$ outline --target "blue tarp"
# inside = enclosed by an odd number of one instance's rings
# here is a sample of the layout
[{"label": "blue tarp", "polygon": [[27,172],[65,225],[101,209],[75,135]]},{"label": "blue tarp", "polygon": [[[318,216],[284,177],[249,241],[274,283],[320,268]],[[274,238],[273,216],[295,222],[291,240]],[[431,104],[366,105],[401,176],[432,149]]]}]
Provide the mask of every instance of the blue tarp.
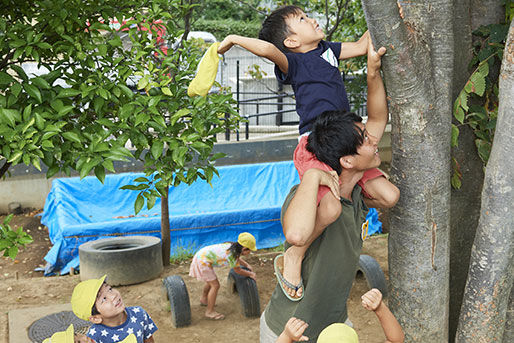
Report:
[{"label": "blue tarp", "polygon": [[[265,248],[279,245],[284,239],[280,222],[280,208],[290,188],[299,182],[298,176],[292,162],[273,163],[229,166],[218,168],[219,176],[212,179],[212,187],[203,180],[199,180],[191,185],[180,185],[169,189],[169,202],[172,254],[179,248],[194,250],[206,245],[236,240],[239,233],[246,231],[252,233],[256,238],[258,248]],[[52,248],[44,258],[48,262],[45,274],[59,272],[63,274],[68,273],[71,267],[78,269],[79,264],[78,251],[79,245],[88,241],[115,235],[149,235],[160,237],[160,199],[150,211],[145,208],[134,217],[134,204],[138,191],[120,190],[123,185],[132,184],[134,179],[144,175],[140,173],[108,174],[103,185],[95,177],[55,179],[52,183],[52,188],[46,200],[41,222],[48,227]]]},{"label": "blue tarp", "polygon": [[[212,187],[203,180],[199,180],[191,185],[180,185],[176,187],[170,187],[169,200],[171,243],[171,254],[181,249],[195,251],[203,246],[228,241],[236,241],[238,233],[246,231],[252,233],[256,238],[258,248],[267,248],[279,245],[284,239],[280,219],[281,206],[291,187],[299,182],[298,175],[291,161],[271,163],[218,167],[219,177],[213,177]],[[149,235],[160,237],[160,199],[150,211],[145,207],[134,217],[134,205],[138,191],[120,190],[123,185],[134,184],[133,180],[144,175],[140,173],[108,174],[103,185],[95,177],[54,179],[52,188],[46,200],[41,222],[49,228],[50,239],[53,246],[45,257],[47,264],[44,275],[51,275],[57,272],[64,274],[68,273],[71,267],[79,269],[78,247],[85,242],[111,236],[128,235]],[[377,230],[370,219],[369,234]]]}]

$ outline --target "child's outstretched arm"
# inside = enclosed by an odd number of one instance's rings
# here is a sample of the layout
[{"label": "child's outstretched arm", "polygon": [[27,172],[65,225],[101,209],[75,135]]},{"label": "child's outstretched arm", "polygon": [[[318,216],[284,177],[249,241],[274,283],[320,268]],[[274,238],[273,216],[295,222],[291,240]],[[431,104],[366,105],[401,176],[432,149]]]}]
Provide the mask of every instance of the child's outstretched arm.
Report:
[{"label": "child's outstretched arm", "polygon": [[361,297],[362,301],[362,306],[368,310],[373,311],[379,320],[383,330],[386,337],[386,343],[404,343],[404,334],[402,329],[400,325],[397,320],[386,305],[382,301],[382,296],[381,292],[377,289],[372,289],[366,293]]},{"label": "child's outstretched arm", "polygon": [[383,47],[382,47],[375,51],[370,38],[369,37],[368,42],[367,76],[367,85],[368,89],[367,102],[368,119],[366,123],[366,130],[379,141],[384,133],[388,118],[388,112],[386,94],[385,89],[380,72],[381,63],[381,59],[387,50]]},{"label": "child's outstretched arm", "polygon": [[341,42],[341,51],[338,59],[346,59],[359,56],[362,56],[366,54],[368,50],[368,43],[369,33],[370,32],[366,31],[357,42]]},{"label": "child's outstretched arm", "polygon": [[223,54],[227,51],[234,45],[238,45],[256,55],[267,58],[278,66],[283,73],[287,73],[288,69],[288,62],[285,54],[276,47],[273,44],[263,40],[236,35],[228,35],[221,43],[218,49],[218,53]]},{"label": "child's outstretched arm", "polygon": [[303,334],[305,330],[308,326],[308,324],[301,320],[294,317],[291,317],[286,324],[283,331],[280,335],[275,343],[291,343],[299,341],[308,341],[308,337],[304,336]]}]

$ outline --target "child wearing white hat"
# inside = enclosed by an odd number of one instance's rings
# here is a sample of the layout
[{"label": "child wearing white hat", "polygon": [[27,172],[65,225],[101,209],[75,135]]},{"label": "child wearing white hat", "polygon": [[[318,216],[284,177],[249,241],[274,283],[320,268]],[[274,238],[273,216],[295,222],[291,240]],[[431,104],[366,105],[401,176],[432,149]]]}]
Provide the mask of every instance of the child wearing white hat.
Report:
[{"label": "child wearing white hat", "polygon": [[[214,310],[216,299],[220,284],[214,271],[213,267],[224,266],[230,266],[238,274],[255,279],[256,275],[249,264],[239,257],[247,255],[252,251],[256,251],[256,241],[254,236],[247,232],[239,234],[237,242],[230,242],[212,245],[201,248],[194,256],[191,263],[189,275],[205,283],[200,301],[200,305],[207,306],[204,317],[214,320],[220,320],[224,319],[224,315]],[[247,270],[240,267],[248,268]]]}]

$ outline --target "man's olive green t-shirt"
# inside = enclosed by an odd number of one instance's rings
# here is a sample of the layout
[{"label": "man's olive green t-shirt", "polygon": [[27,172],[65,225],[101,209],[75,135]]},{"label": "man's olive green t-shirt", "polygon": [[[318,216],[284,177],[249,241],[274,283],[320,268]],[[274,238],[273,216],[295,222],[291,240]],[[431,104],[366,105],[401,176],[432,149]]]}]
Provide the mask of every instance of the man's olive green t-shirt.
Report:
[{"label": "man's olive green t-shirt", "polygon": [[[266,325],[278,336],[283,330],[285,325],[289,318],[294,316],[310,324],[304,334],[309,337],[309,341],[316,341],[318,335],[325,327],[335,322],[344,322],[347,318],[347,300],[357,271],[359,258],[362,247],[361,232],[368,209],[362,199],[360,186],[355,186],[352,193],[352,201],[341,199],[342,212],[339,218],[325,229],[323,233],[314,241],[308,249],[302,263],[302,275],[304,286],[304,298],[300,301],[294,302],[286,298],[278,283],[265,310]],[[294,186],[287,197],[282,208],[283,215],[295,193],[298,186]],[[286,242],[286,250],[290,245]]]}]

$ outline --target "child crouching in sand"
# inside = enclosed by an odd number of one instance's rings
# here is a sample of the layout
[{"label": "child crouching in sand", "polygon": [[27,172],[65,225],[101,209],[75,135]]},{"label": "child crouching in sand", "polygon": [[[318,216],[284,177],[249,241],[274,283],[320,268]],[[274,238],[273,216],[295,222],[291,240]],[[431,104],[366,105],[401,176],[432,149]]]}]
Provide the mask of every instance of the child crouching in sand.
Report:
[{"label": "child crouching in sand", "polygon": [[[252,251],[256,251],[256,241],[253,235],[244,231],[238,237],[237,242],[229,242],[207,246],[199,250],[194,256],[190,268],[189,275],[205,283],[200,301],[201,305],[207,306],[205,313],[205,317],[209,319],[218,320],[224,319],[224,315],[214,310],[214,308],[220,284],[214,271],[213,267],[222,266],[230,266],[238,274],[255,279],[256,275],[248,263],[239,257],[248,255]],[[240,267],[248,268],[247,270]]]}]

